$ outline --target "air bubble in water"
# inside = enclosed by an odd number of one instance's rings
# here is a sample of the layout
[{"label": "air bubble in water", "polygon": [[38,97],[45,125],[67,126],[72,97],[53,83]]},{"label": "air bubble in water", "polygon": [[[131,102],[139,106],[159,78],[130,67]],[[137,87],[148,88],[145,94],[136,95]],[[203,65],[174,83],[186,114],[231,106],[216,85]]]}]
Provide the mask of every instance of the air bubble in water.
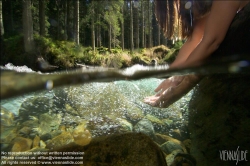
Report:
[{"label": "air bubble in water", "polygon": [[46,89],[51,90],[53,87],[53,81],[51,80],[49,80],[47,81],[45,87],[46,85]]}]

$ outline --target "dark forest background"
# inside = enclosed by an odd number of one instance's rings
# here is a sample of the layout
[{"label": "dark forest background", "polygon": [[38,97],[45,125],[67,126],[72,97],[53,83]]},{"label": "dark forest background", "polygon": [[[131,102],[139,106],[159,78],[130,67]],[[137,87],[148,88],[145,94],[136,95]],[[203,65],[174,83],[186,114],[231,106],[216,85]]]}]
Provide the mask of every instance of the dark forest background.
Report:
[{"label": "dark forest background", "polygon": [[[154,0],[0,0],[1,4],[1,50],[1,63],[12,62],[18,65],[23,64],[24,59],[32,59],[33,64],[34,57],[41,56],[54,64],[71,67],[77,61],[90,64],[94,61],[92,64],[101,65],[104,60],[97,56],[102,53],[112,53],[123,52],[127,50],[129,55],[135,55],[135,52],[143,53],[146,48],[151,48],[155,46],[167,45],[167,40],[162,34],[154,14]],[[96,57],[88,57],[84,54],[92,54]],[[99,63],[97,58],[101,59]],[[72,59],[69,61],[70,56]],[[149,61],[149,59],[143,58]]]}]

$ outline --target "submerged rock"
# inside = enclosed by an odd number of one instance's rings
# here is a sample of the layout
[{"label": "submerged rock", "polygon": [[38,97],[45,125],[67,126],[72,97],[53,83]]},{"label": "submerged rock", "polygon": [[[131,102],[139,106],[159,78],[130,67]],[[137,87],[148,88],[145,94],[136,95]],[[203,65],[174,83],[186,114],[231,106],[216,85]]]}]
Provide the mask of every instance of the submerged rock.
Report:
[{"label": "submerged rock", "polygon": [[148,114],[144,117],[147,119],[153,124],[154,128],[155,131],[158,132],[163,132],[163,133],[167,132],[166,130],[166,126],[164,122],[158,118],[152,115]]},{"label": "submerged rock", "polygon": [[35,137],[33,136],[39,135],[37,136],[42,136],[48,133],[50,133],[51,134],[56,132],[60,125],[62,120],[61,115],[61,114],[48,113],[44,113],[37,116],[29,116],[29,120],[25,121],[22,123],[21,124],[22,128],[19,131],[19,133],[25,136],[29,135]]},{"label": "submerged rock", "polygon": [[74,109],[74,115],[77,111],[78,116],[79,116],[86,119],[90,119],[93,117],[98,117],[109,116],[122,117],[127,115],[125,114],[132,114],[127,116],[131,117],[140,118],[140,114],[142,114],[142,110],[139,114],[138,110],[135,112],[133,112],[134,106],[133,108],[133,104],[128,101],[122,93],[120,93],[114,83],[93,83],[91,84],[85,84],[84,86],[76,87],[71,87],[68,93],[68,99],[71,103],[71,104]]},{"label": "submerged rock", "polygon": [[58,129],[60,124],[61,124],[62,119],[61,114],[52,114],[46,113],[39,116],[39,126],[38,131],[39,135],[43,135],[44,134],[49,133],[54,130],[57,130]]},{"label": "submerged rock", "polygon": [[118,134],[106,137],[101,138],[97,138],[91,141],[89,145],[83,147],[79,146],[75,147],[71,147],[64,149],[59,150],[62,151],[79,151],[84,152],[83,159],[84,164],[93,166],[102,165],[116,166],[121,165],[138,165],[143,166],[141,165],[156,166],[165,166],[167,165],[163,154],[159,147],[147,136],[143,134],[137,133],[127,133],[125,134]]},{"label": "submerged rock", "polygon": [[106,116],[102,117],[94,117],[90,119],[89,120],[87,123],[87,129],[91,132],[93,137],[99,136],[103,136],[118,133],[122,133],[131,131],[132,127],[132,124],[131,124],[127,121],[124,119],[119,118],[112,116]]},{"label": "submerged rock", "polygon": [[82,122],[84,123],[78,125],[73,131],[62,131],[62,133],[54,137],[50,140],[47,141],[46,149],[52,149],[50,150],[56,149],[74,142],[76,144],[83,146],[89,144],[92,139],[92,135],[88,129],[85,127],[87,127],[86,122]]},{"label": "submerged rock", "polygon": [[118,120],[125,132],[126,131],[132,132],[133,128],[133,125],[125,119],[120,118],[116,119]]},{"label": "submerged rock", "polygon": [[26,151],[31,149],[32,141],[31,139],[21,137],[17,137],[12,141],[13,145],[11,151],[14,152],[21,152]]},{"label": "submerged rock", "polygon": [[183,143],[179,140],[174,138],[167,135],[163,135],[163,134],[156,133],[155,136],[155,137],[154,141],[161,145],[162,144],[163,144],[170,141],[171,142],[173,143],[181,146],[183,151],[185,152],[183,153],[187,153],[187,151]]},{"label": "submerged rock", "polygon": [[[191,135],[192,144],[191,145],[191,154],[197,159],[197,165],[202,165],[206,166],[215,165],[235,165],[235,161],[222,161],[219,154],[224,150],[232,151],[236,152],[237,150],[242,151],[249,151],[250,143],[250,110],[249,112],[250,104],[248,100],[250,97],[250,91],[249,84],[250,86],[249,75],[215,75],[213,76],[205,77],[199,84],[199,85],[195,91],[193,98],[190,104],[190,115],[189,128]],[[248,161],[239,161],[239,165],[249,165]]]},{"label": "submerged rock", "polygon": [[43,59],[45,58],[42,57],[38,57],[36,62],[36,66],[39,71],[46,72],[53,71],[58,68],[60,68],[58,66],[54,66],[49,64],[50,63]]},{"label": "submerged rock", "polygon": [[32,131],[32,127],[25,126],[21,128],[18,132],[18,134],[25,137],[29,137],[29,136]]},{"label": "submerged rock", "polygon": [[174,162],[175,158],[177,154],[182,153],[182,150],[181,149],[177,149],[173,151],[168,155],[167,154],[166,160],[167,164],[172,166],[176,166],[171,164],[175,163]]},{"label": "submerged rock", "polygon": [[79,125],[73,130],[72,135],[74,139],[74,142],[79,145],[83,146],[89,144],[92,138],[91,133],[90,134],[89,130],[86,129],[86,123],[83,123]]},{"label": "submerged rock", "polygon": [[30,116],[35,116],[35,117],[40,115],[41,114],[49,112],[50,110],[53,106],[53,100],[50,98],[46,97],[42,97],[38,96],[40,97],[31,97],[25,100],[20,107],[19,112],[19,118],[21,121],[25,121],[30,119]]},{"label": "submerged rock", "polygon": [[40,137],[39,136],[35,136],[35,138],[33,140],[32,148],[39,147],[40,145]]},{"label": "submerged rock", "polygon": [[18,129],[14,120],[14,114],[3,107],[1,107],[1,120],[0,137],[1,149],[4,149],[9,147],[10,143],[18,134]]},{"label": "submerged rock", "polygon": [[1,112],[0,110],[1,114],[1,127],[4,126],[11,126],[15,125],[14,119],[15,117],[13,113],[1,106]]},{"label": "submerged rock", "polygon": [[174,150],[171,154],[166,157],[167,164],[173,166],[196,166],[196,161],[194,157],[189,154],[183,153],[179,150]]},{"label": "submerged rock", "polygon": [[154,138],[155,130],[154,132],[154,127],[152,123],[152,122],[147,119],[143,119],[139,121],[134,127],[134,131],[136,132],[145,134],[151,137],[152,138]]},{"label": "submerged rock", "polygon": [[64,146],[74,142],[74,139],[70,132],[62,132],[61,134],[55,137],[47,143],[46,148],[51,150],[63,147]]},{"label": "submerged rock", "polygon": [[183,141],[183,144],[187,150],[188,153],[190,153],[191,144],[191,140],[189,139],[187,139]]},{"label": "submerged rock", "polygon": [[46,143],[42,140],[40,140],[39,144],[40,148],[45,149],[46,145]]},{"label": "submerged rock", "polygon": [[159,147],[167,154],[169,154],[176,150],[178,150],[182,152],[183,152],[181,144],[179,144],[175,142],[171,141],[168,141],[166,142]]},{"label": "submerged rock", "polygon": [[[28,151],[31,152],[43,152],[43,154],[49,154],[47,155],[43,155],[45,157],[60,157],[62,152],[66,157],[78,157],[80,158],[72,161],[80,161],[81,163],[77,165],[98,166],[118,166],[122,165],[127,166],[167,166],[166,160],[164,155],[160,148],[147,136],[143,134],[139,133],[126,133],[124,134],[116,134],[109,136],[94,138],[88,145],[84,146],[77,145],[72,143],[56,149],[51,149],[48,153],[48,149],[34,148]],[[41,165],[41,161],[50,161],[52,160],[40,159],[37,158],[42,155],[36,155],[34,160],[28,160],[33,162],[39,160]],[[59,166],[64,164],[56,164]],[[69,135],[69,132],[64,134]],[[40,165],[37,162],[36,165]]]},{"label": "submerged rock", "polygon": [[173,126],[173,120],[169,119],[162,119],[162,121],[166,126],[168,129],[172,128]]},{"label": "submerged rock", "polygon": [[2,145],[4,146],[0,148],[3,150],[5,148],[6,148],[10,147],[8,146],[11,145],[11,141],[18,136],[17,132],[17,130],[18,132],[17,127],[6,127],[3,129],[1,129],[1,133],[0,137],[1,139],[1,147]]}]

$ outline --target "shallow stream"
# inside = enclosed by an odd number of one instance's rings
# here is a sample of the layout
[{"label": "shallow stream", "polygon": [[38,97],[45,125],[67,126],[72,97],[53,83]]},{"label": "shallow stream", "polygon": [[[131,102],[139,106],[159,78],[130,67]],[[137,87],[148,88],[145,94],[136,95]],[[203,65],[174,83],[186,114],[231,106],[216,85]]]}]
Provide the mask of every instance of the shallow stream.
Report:
[{"label": "shallow stream", "polygon": [[249,62],[247,59],[241,60],[230,59],[218,65],[212,65],[208,64],[200,67],[191,68],[183,70],[177,70],[167,71],[168,66],[149,67],[145,67],[137,65],[127,69],[123,70],[96,68],[90,70],[86,69],[82,69],[74,71],[67,71],[48,74],[37,73],[24,66],[18,67],[8,64],[4,67],[1,67],[1,150],[6,152],[31,151],[43,151],[56,149],[68,144],[73,143],[84,146],[89,144],[93,138],[110,135],[118,133],[137,132],[143,133],[155,140],[157,134],[169,136],[177,140],[182,141],[189,139],[189,135],[187,127],[188,123],[188,104],[192,94],[192,90],[178,101],[167,108],[154,108],[142,102],[144,97],[154,95],[154,89],[166,78],[172,75],[179,75],[191,73],[205,74],[224,73],[249,73]]}]

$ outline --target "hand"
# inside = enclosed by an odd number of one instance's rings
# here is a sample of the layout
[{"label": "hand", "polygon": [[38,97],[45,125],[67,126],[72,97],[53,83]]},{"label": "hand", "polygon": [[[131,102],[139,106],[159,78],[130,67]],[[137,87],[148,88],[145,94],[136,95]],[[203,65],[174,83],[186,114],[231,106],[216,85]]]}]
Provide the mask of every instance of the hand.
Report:
[{"label": "hand", "polygon": [[176,76],[170,77],[170,78],[163,81],[155,90],[156,93],[157,91],[157,94],[153,96],[147,97],[144,100],[144,102],[152,106],[157,107],[167,107],[179,99],[188,92],[200,81],[201,77],[196,75],[186,75],[184,76]]},{"label": "hand", "polygon": [[152,106],[161,107],[163,102],[164,102],[163,100],[164,96],[172,90],[172,88],[178,86],[184,78],[184,76],[173,76],[163,81],[155,90],[156,94],[153,96],[146,97],[144,100],[144,102]]}]

